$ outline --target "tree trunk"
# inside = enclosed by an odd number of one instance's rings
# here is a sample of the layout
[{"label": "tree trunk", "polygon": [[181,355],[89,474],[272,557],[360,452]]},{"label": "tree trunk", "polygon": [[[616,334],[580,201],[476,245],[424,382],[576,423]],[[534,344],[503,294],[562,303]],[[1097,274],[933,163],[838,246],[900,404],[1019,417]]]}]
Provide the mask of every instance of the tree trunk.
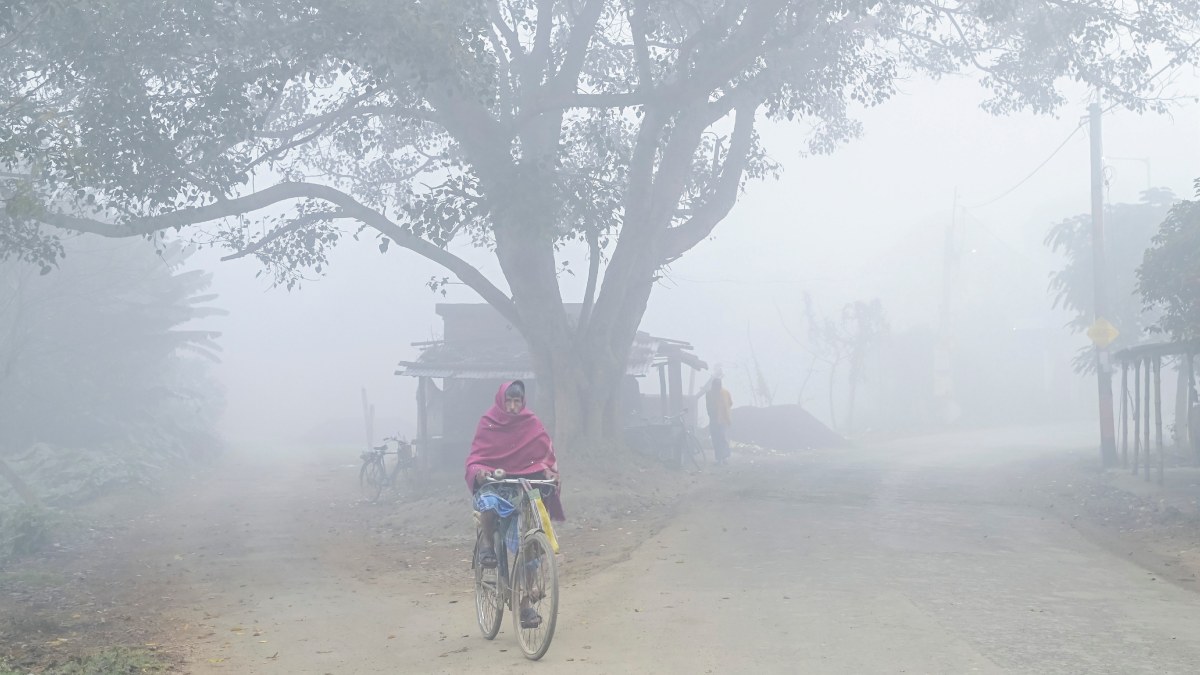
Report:
[{"label": "tree trunk", "polygon": [[836,431],[838,427],[835,414],[835,386],[836,382],[837,362],[830,365],[829,386],[829,404],[830,428]]},{"label": "tree trunk", "polygon": [[619,437],[620,431],[617,412],[621,378],[625,369],[618,363],[604,358],[599,355],[551,348],[551,353],[539,355],[538,380],[549,384],[549,398],[554,408],[548,416],[556,444],[570,452],[578,449],[584,452],[608,446]]},{"label": "tree trunk", "polygon": [[854,413],[856,400],[856,393],[857,381],[856,377],[852,375],[849,384],[848,400],[847,411],[845,421],[845,425],[847,433],[855,433]]}]

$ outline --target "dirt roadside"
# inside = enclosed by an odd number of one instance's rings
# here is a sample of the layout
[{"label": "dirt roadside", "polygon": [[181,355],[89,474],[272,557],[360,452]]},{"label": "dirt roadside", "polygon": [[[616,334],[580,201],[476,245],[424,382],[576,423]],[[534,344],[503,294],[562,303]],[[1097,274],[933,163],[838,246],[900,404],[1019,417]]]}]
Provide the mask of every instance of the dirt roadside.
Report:
[{"label": "dirt roadside", "polygon": [[1061,457],[1047,458],[1023,470],[1024,492],[1033,504],[1117,554],[1125,557],[1167,581],[1200,592],[1200,470],[1181,456],[1168,458],[1163,485],[1158,485],[1154,471],[1149,481],[1125,468],[1101,470],[1091,450],[1081,450]]},{"label": "dirt roadside", "polygon": [[[388,496],[379,504],[364,504],[356,489],[358,464],[352,452],[314,451],[279,455],[242,453],[186,476],[160,494],[130,497],[100,505],[90,515],[85,537],[62,544],[48,554],[0,569],[0,658],[26,672],[113,645],[146,647],[181,671],[194,673],[331,672],[345,654],[457,653],[470,643],[470,585],[466,567],[471,545],[471,520],[462,481],[453,474],[411,486],[407,497]],[[1189,495],[1197,494],[1192,472],[1171,469],[1165,491],[1118,472],[1099,472],[1086,452],[1057,454],[1005,472],[996,491],[1004,500],[1034,506],[1165,580],[1196,591],[1199,563],[1200,521]],[[711,471],[696,476],[633,464],[618,470],[585,469],[566,474],[568,521],[561,529],[563,584],[570,589],[628,559],[637,546],[690,512],[722,476]],[[831,457],[791,458],[790,469],[823,471]],[[753,464],[757,456],[742,452],[738,461]],[[396,663],[380,656],[382,673]]]},{"label": "dirt roadside", "polygon": [[[286,597],[310,615],[324,612],[319,598],[349,593],[412,601],[460,592],[470,583],[467,568],[473,529],[465,485],[453,473],[420,480],[372,505],[363,501],[357,487],[358,463],[354,452],[318,449],[282,458],[271,454],[234,453],[151,494],[124,495],[94,506],[70,530],[75,536],[41,555],[0,568],[0,662],[27,673],[114,645],[150,649],[177,669],[195,673],[205,669],[250,672],[227,655],[250,641],[266,650],[277,646],[267,628],[269,614],[286,615],[289,608],[250,612]],[[618,470],[587,469],[566,474],[567,523],[562,525],[564,583],[570,584],[627,557],[630,551],[669,521],[682,496],[701,487],[711,477],[634,464]],[[394,635],[400,628],[378,613],[388,609],[362,613],[360,632]]]}]

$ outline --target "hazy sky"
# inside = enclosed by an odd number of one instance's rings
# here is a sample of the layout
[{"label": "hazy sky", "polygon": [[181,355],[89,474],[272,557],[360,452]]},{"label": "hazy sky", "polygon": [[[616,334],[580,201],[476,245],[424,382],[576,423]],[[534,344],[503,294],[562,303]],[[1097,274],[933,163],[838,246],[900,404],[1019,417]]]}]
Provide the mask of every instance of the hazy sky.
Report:
[{"label": "hazy sky", "polygon": [[[716,234],[670,268],[669,279],[655,291],[643,327],[654,333],[692,341],[703,358],[732,367],[747,358],[749,330],[758,356],[780,378],[797,377],[802,361],[780,324],[780,311],[798,328],[801,292],[810,291],[824,310],[832,313],[848,300],[881,297],[892,310],[892,324],[902,327],[935,316],[939,297],[924,297],[877,273],[882,259],[930,276],[940,270],[940,241],[957,193],[961,217],[970,217],[1034,261],[1031,274],[1046,275],[1041,241],[1051,223],[1089,210],[1088,133],[1081,129],[1035,176],[1006,198],[984,205],[1019,182],[1068,137],[1086,111],[1086,99],[1063,110],[1058,118],[1023,115],[996,119],[977,108],[984,95],[970,78],[950,78],[938,83],[913,81],[898,98],[860,115],[866,132],[831,156],[803,157],[803,130],[785,125],[764,125],[761,132],[773,157],[785,167],[781,181],[753,184]],[[226,431],[235,438],[303,438],[327,420],[360,420],[360,387],[365,386],[377,406],[378,433],[398,429],[410,435],[415,431],[414,383],[392,375],[396,362],[416,355],[409,343],[428,339],[441,330],[432,305],[442,300],[423,285],[441,269],[395,246],[383,256],[371,241],[349,243],[338,250],[328,275],[290,293],[255,279],[254,261],[212,264],[216,256],[203,253],[196,262],[213,270],[220,302],[232,315],[211,322],[223,332],[224,360],[218,373],[227,390]],[[1104,142],[1110,179],[1109,202],[1133,201],[1147,185],[1146,163],[1115,158],[1148,158],[1154,184],[1191,198],[1193,179],[1200,176],[1200,107],[1192,102],[1177,106],[1170,117],[1113,112],[1104,118]],[[894,253],[912,239],[936,242],[925,255],[894,261]],[[497,264],[484,253],[458,250],[498,279]],[[478,299],[465,288],[452,286],[447,301],[474,302]],[[582,279],[564,282],[572,301],[581,293]],[[1179,91],[1199,93],[1194,76],[1177,84]],[[734,395],[745,402],[747,393],[735,377],[731,382]],[[794,399],[795,393],[780,385],[780,397]]]}]

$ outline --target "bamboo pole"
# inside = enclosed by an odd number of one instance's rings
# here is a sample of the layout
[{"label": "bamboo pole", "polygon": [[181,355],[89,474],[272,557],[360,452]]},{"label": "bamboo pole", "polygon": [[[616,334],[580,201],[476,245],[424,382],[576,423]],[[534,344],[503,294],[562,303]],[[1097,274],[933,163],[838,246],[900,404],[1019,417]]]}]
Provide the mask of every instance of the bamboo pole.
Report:
[{"label": "bamboo pole", "polygon": [[1129,366],[1128,362],[1122,361],[1121,386],[1121,404],[1120,408],[1121,412],[1121,454],[1122,468],[1129,468],[1129,458],[1128,454],[1129,446],[1129,407],[1128,374]]},{"label": "bamboo pole", "polygon": [[1165,453],[1163,439],[1161,381],[1161,356],[1156,356],[1154,360],[1154,385],[1155,407],[1155,428],[1156,444],[1158,452],[1158,470],[1157,481],[1160,486],[1164,483]]},{"label": "bamboo pole", "polygon": [[1139,471],[1139,465],[1141,457],[1141,416],[1142,402],[1141,371],[1142,363],[1140,359],[1134,363],[1134,378],[1133,425],[1134,447],[1132,467],[1132,474],[1136,476]]},{"label": "bamboo pole", "polygon": [[1145,379],[1144,383],[1145,399],[1145,404],[1143,408],[1143,445],[1145,456],[1144,455],[1143,473],[1145,481],[1149,482],[1151,478],[1150,454],[1151,410],[1152,406],[1151,395],[1151,383],[1152,371],[1151,362],[1148,357],[1145,361]]}]

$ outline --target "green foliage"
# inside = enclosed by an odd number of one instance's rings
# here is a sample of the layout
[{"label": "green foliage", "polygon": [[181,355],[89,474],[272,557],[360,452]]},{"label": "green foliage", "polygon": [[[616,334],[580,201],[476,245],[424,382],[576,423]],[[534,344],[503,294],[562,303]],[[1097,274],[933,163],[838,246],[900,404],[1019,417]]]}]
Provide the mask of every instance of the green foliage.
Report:
[{"label": "green foliage", "polygon": [[[1174,206],[1160,227],[1137,270],[1137,287],[1148,314],[1159,316],[1151,327],[1152,331],[1164,333],[1174,340],[1200,340],[1200,199],[1192,201],[1181,201]],[[1200,180],[1197,180],[1197,195],[1200,196]]]},{"label": "green foliage", "polygon": [[181,252],[173,246],[157,256],[147,242],[78,238],[67,242],[68,257],[56,274],[41,275],[36,266],[14,260],[0,263],[0,446],[9,454],[20,452],[35,442],[100,450],[105,446],[132,444],[176,453],[172,445],[185,444],[198,451],[213,443],[211,432],[220,399],[193,355],[216,358],[216,333],[193,329],[188,322],[217,312],[204,305],[214,296],[202,294],[210,279],[206,273],[180,271]]},{"label": "green foliage", "polygon": [[[324,272],[331,248],[372,228],[381,252],[403,247],[433,260],[500,310],[529,340],[541,370],[565,363],[562,386],[582,367],[601,397],[616,395],[621,357],[629,348],[660,270],[705,240],[731,211],[747,181],[774,177],[778,171],[755,127],[764,118],[808,129],[807,152],[828,152],[861,131],[854,111],[888,101],[907,77],[979,72],[987,110],[1054,112],[1066,102],[1058,87],[1065,81],[1134,110],[1162,109],[1155,73],[1161,63],[1194,64],[1200,0],[1017,2],[865,2],[790,0],[251,0],[208,2],[185,0],[16,0],[0,18],[0,227],[0,258],[15,257],[48,270],[58,258],[64,230],[133,237],[197,226],[196,239],[260,260],[276,282],[292,287],[310,271]],[[563,307],[557,251],[569,242],[587,242],[592,259],[608,261],[587,322],[576,325]],[[500,284],[449,251],[459,241],[494,252],[505,280]]]},{"label": "green foliage", "polygon": [[[151,651],[122,647],[110,647],[88,656],[73,657],[65,662],[43,668],[39,668],[35,671],[44,675],[142,675],[148,673],[163,673],[170,672],[170,665]],[[24,675],[23,671],[8,671],[3,668],[7,667],[0,661],[0,675]]]},{"label": "green foliage", "polygon": [[[1140,203],[1108,205],[1104,214],[1105,246],[1109,310],[1108,320],[1116,326],[1121,334],[1111,348],[1115,350],[1137,343],[1156,320],[1155,312],[1145,313],[1137,294],[1138,283],[1137,270],[1143,254],[1150,242],[1158,225],[1170,210],[1176,198],[1168,189],[1154,189],[1144,192]],[[1046,246],[1065,258],[1064,266],[1051,274],[1049,287],[1055,308],[1065,308],[1072,316],[1067,326],[1075,333],[1084,333],[1094,322],[1094,279],[1092,257],[1092,223],[1090,214],[1080,214],[1053,226],[1045,239]],[[1085,372],[1094,367],[1092,348],[1083,347],[1075,360],[1076,371]]]},{"label": "green foliage", "polygon": [[[488,0],[431,3],[414,0],[250,0],[236,3],[142,0],[63,2],[16,1],[0,17],[0,43],[5,64],[0,99],[8,101],[0,131],[0,164],[11,170],[4,198],[15,228],[40,218],[41,204],[122,221],[172,212],[245,192],[262,168],[287,181],[312,180],[336,187],[439,247],[461,235],[487,246],[503,213],[548,211],[552,237],[579,238],[597,228],[615,237],[630,208],[639,137],[657,150],[646,158],[662,169],[684,167],[683,181],[672,178],[665,227],[711,208],[731,149],[729,132],[718,123],[740,105],[749,105],[773,119],[798,121],[814,129],[809,149],[823,153],[860,130],[850,107],[884,103],[904,76],[978,68],[993,111],[1053,111],[1065,102],[1056,85],[1064,78],[1095,86],[1135,110],[1154,106],[1150,55],[1157,50],[1181,61],[1195,61],[1190,47],[1200,2],[1180,0],[1131,7],[1122,2],[1004,3],[867,3],[778,1],[769,3]],[[326,264],[325,251],[340,238],[339,210],[309,199],[271,223],[296,225],[256,252],[281,277]],[[777,170],[755,137],[746,153],[732,158],[747,178],[770,176]],[[0,248],[44,261],[55,258],[54,242],[22,237]],[[213,227],[222,243],[240,251],[256,241],[244,221]]]}]

